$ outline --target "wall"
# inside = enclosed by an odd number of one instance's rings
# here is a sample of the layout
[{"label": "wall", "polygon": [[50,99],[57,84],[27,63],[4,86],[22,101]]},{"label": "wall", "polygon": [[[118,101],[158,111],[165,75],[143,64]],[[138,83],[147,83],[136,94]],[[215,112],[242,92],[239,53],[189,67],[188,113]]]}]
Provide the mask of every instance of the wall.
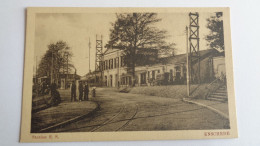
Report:
[{"label": "wall", "polygon": [[224,56],[219,56],[221,57],[214,57],[213,60],[214,74],[216,78],[217,78],[221,77],[221,74],[227,75],[226,74],[225,64],[225,60]]}]

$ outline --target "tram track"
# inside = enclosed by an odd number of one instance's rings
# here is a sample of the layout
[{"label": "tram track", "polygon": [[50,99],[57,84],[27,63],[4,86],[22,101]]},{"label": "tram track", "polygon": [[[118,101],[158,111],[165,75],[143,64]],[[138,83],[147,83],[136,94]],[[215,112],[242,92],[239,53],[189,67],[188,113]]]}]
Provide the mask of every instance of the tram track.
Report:
[{"label": "tram track", "polygon": [[92,129],[91,132],[93,132],[99,129],[107,124],[108,124],[117,117],[118,117],[119,114],[122,113],[123,109],[124,111],[126,107],[124,104],[124,107],[121,108],[119,112],[108,120],[101,124]]},{"label": "tram track", "polygon": [[[204,107],[199,107],[193,104],[183,102],[182,100],[171,100],[167,98],[163,98],[164,102],[152,99],[154,97],[150,97],[145,100],[138,98],[126,98],[121,94],[119,94],[123,97],[117,98],[112,98],[116,96],[110,94],[96,100],[101,106],[97,112],[93,116],[83,119],[65,127],[58,129],[53,131],[58,132],[77,132],[81,131],[88,132],[101,132],[108,131],[112,132],[121,131],[126,131],[134,129],[140,129],[139,125],[142,125],[142,121],[149,121],[149,118],[156,120],[163,118],[164,116],[168,116],[173,115],[168,121],[176,121],[178,122],[185,118],[182,116],[183,114],[187,115],[190,113],[206,112]],[[158,122],[154,122],[154,129],[160,129]],[[187,117],[186,119],[195,119],[193,118]],[[161,123],[168,123],[166,122],[161,120]],[[174,123],[171,128],[175,129],[174,128]],[[212,125],[215,123],[213,121]],[[147,125],[143,125],[144,127]],[[151,129],[150,127],[147,129]]]},{"label": "tram track", "polygon": [[[129,114],[126,106],[124,104],[124,106],[120,108],[119,112],[118,112],[113,116],[103,122],[99,124],[90,125],[84,126],[80,126],[76,123],[73,123],[73,125],[77,128],[72,128],[60,131],[59,129],[59,132],[65,132],[69,131],[74,130],[85,128],[91,128],[91,129],[87,131],[94,132],[95,132],[99,130],[99,129],[106,128],[112,125],[112,124],[116,124],[121,122],[125,122],[124,124],[114,128],[112,128],[116,130],[110,130],[113,131],[118,131],[124,128],[133,120],[134,120],[138,112],[138,105],[135,105],[135,109],[132,115],[128,118],[120,118],[121,117],[119,116],[124,116]],[[101,115],[97,117],[100,117],[105,115]],[[117,118],[119,118],[120,119],[114,120]]]},{"label": "tram track", "polygon": [[[173,114],[176,114],[184,112],[188,112],[190,111],[203,109],[204,108],[192,109],[194,110],[181,111],[170,113],[158,114],[145,116],[137,117],[136,116],[138,112],[139,108],[137,104],[135,104],[135,109],[133,115],[130,116],[130,118],[124,118],[116,120],[114,120],[120,116],[130,114],[128,113],[124,113],[124,111],[127,112],[126,104],[122,107],[120,109],[116,114],[103,122],[98,124],[89,125],[85,126],[80,126],[76,123],[73,123],[73,126],[74,124],[76,128],[71,128],[66,130],[58,131],[61,132],[65,132],[69,131],[74,130],[85,128],[91,128],[87,131],[94,132],[95,132],[99,130],[99,129],[106,128],[107,124],[108,125],[116,124],[121,122],[125,122],[122,126],[118,127],[117,126],[115,130],[110,130],[113,131],[119,131],[126,127],[131,121],[139,119],[148,118],[156,117],[165,116]],[[98,115],[98,116],[94,118],[99,118],[101,117],[105,115]],[[174,106],[177,106],[182,103],[180,102],[175,102],[178,103]],[[96,119],[91,119],[94,120]],[[89,121],[91,121],[90,119]]]},{"label": "tram track", "polygon": [[137,114],[138,110],[138,105],[136,105],[136,108],[135,112],[131,118],[123,125],[114,131],[118,131],[122,129],[128,125],[134,118]]}]

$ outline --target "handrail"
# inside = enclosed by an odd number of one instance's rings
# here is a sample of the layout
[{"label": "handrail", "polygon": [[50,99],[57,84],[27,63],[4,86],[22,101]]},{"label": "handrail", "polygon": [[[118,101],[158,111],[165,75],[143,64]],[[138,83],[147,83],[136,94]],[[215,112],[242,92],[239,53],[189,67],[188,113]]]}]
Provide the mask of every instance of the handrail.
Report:
[{"label": "handrail", "polygon": [[220,78],[216,78],[216,79],[206,86],[205,89],[209,90],[207,91],[209,92],[205,95],[205,99],[207,99],[209,95],[217,90],[221,85],[220,85],[217,87],[213,89],[209,87],[211,86],[215,83],[221,80],[218,79]]},{"label": "handrail", "polygon": [[208,89],[211,85],[219,80],[219,78],[217,78],[205,87],[206,88]]}]

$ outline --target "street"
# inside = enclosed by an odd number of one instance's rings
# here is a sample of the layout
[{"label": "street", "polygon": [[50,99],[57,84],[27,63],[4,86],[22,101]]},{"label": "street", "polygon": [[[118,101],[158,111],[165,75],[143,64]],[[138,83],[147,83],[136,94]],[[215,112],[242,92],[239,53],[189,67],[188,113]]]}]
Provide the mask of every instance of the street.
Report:
[{"label": "street", "polygon": [[[175,98],[140,95],[141,94],[122,93],[118,92],[116,88],[97,88],[97,97],[89,99],[96,102],[99,104],[100,108],[93,116],[85,118],[81,120],[51,131],[52,132],[94,132],[117,131],[145,131],[168,130],[189,130],[212,129],[229,129],[229,121],[212,111],[200,106],[183,102],[181,98]],[[70,95],[62,93],[62,98],[68,99]]]}]

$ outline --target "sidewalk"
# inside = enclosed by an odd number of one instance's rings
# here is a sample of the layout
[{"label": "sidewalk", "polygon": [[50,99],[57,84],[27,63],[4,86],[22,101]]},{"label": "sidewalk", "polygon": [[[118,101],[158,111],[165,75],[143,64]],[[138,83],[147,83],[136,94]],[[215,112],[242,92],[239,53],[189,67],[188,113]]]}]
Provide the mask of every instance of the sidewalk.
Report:
[{"label": "sidewalk", "polygon": [[47,132],[50,130],[55,128],[75,121],[86,116],[88,116],[92,114],[97,110],[98,106],[97,104],[91,101],[85,101],[77,102],[79,101],[74,102],[64,101],[57,106],[46,109],[32,114],[31,132]]},{"label": "sidewalk", "polygon": [[36,112],[47,108],[51,106],[50,105],[51,95],[47,94],[48,95],[43,95],[35,97],[32,99],[32,112]]},{"label": "sidewalk", "polygon": [[199,105],[200,106],[202,106],[209,109],[227,119],[229,119],[228,102],[222,102],[210,100],[200,99],[184,98],[183,97],[183,101]]}]

